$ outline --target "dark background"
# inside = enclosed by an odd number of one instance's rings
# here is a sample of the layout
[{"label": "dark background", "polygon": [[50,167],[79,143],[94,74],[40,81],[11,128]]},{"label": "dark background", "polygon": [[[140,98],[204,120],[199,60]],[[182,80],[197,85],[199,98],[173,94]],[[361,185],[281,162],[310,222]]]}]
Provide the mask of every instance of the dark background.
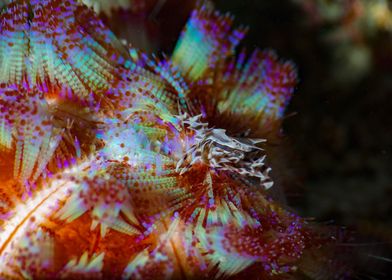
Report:
[{"label": "dark background", "polygon": [[348,53],[355,52],[355,43],[327,40],[327,32],[339,28],[338,24],[314,24],[300,5],[296,5],[291,1],[223,1],[218,1],[218,8],[234,13],[238,22],[250,26],[249,34],[245,40],[245,46],[275,49],[281,58],[293,60],[297,66],[299,74],[299,83],[287,113],[297,113],[285,120],[285,132],[299,158],[299,162],[294,162],[302,169],[305,189],[301,199],[294,194],[290,201],[297,203],[303,214],[313,216],[323,220],[333,219],[337,224],[359,224],[369,222],[375,225],[383,226],[391,223],[392,207],[392,119],[390,106],[392,105],[392,33],[381,32],[365,42],[360,42],[369,50],[371,61],[361,73],[354,73],[355,66],[349,65],[344,55],[338,53],[342,45],[347,45]]},{"label": "dark background", "polygon": [[[222,0],[217,2],[219,9],[232,12],[238,22],[250,26],[249,32],[244,45],[249,48],[274,48],[281,57],[293,60],[297,66],[299,74],[299,83],[287,113],[296,113],[284,122],[284,131],[297,158],[289,165],[297,171],[299,182],[292,182],[296,188],[286,190],[289,205],[306,217],[313,217],[318,221],[347,226],[358,232],[358,246],[363,246],[365,254],[391,258],[392,238],[392,77],[392,28],[371,28],[369,21],[364,19],[369,11],[365,1],[328,1],[339,3],[342,15],[332,19],[324,19],[321,11],[310,10],[303,4],[316,1],[262,1],[252,0],[232,1]],[[371,256],[367,261],[374,276],[383,279],[391,275],[392,260],[377,260]],[[356,5],[362,5],[362,11],[356,12]]]}]

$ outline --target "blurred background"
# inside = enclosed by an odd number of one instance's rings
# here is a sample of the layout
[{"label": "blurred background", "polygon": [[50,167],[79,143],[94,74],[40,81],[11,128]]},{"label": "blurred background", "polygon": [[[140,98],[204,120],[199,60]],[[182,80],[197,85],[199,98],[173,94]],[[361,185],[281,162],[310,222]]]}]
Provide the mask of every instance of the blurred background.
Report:
[{"label": "blurred background", "polygon": [[364,264],[376,279],[392,279],[392,117],[391,113],[392,99],[392,1],[376,0],[293,0],[268,1],[248,0],[235,1],[222,0],[217,2],[219,9],[234,13],[238,22],[251,27],[245,43],[246,47],[274,48],[281,57],[292,59],[298,67],[299,83],[287,113],[291,114],[284,123],[284,131],[294,155],[289,167],[296,172],[298,179],[286,191],[289,206],[297,210],[302,216],[313,217],[319,222],[348,226],[357,232],[357,244],[363,247]]},{"label": "blurred background", "polygon": [[[288,116],[284,124],[288,167],[295,176],[290,177],[291,182],[285,186],[288,205],[304,217],[311,217],[321,223],[345,226],[356,233],[356,246],[363,247],[364,264],[374,277],[365,279],[392,279],[392,78],[392,2],[385,0],[236,0],[215,0],[218,10],[229,12],[234,15],[236,23],[250,26],[249,32],[242,46],[251,50],[255,48],[273,48],[283,59],[291,59],[297,66],[299,74],[299,83],[287,112]],[[117,34],[143,49],[150,52],[162,50],[170,54],[195,1],[153,0],[150,8],[134,11],[131,28],[125,30],[121,24],[128,16],[120,12],[109,20]]]}]

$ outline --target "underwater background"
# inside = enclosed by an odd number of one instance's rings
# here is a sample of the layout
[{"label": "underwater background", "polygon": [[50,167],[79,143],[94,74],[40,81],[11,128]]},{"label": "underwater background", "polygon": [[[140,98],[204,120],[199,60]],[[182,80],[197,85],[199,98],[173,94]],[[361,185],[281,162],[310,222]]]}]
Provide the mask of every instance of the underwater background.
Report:
[{"label": "underwater background", "polygon": [[[240,22],[251,26],[246,42],[250,46],[255,45],[274,48],[283,57],[291,58],[297,66],[299,73],[299,83],[288,110],[294,114],[284,121],[285,133],[289,139],[289,148],[294,155],[290,165],[299,175],[297,189],[289,189],[286,193],[289,205],[296,209],[304,216],[313,217],[317,220],[354,228],[360,232],[370,254],[392,257],[392,120],[390,112],[392,101],[392,7],[391,1],[315,1],[311,0],[295,1],[228,1],[217,1],[220,9],[232,11]],[[390,279],[392,272],[392,261],[382,262],[366,259],[367,268],[380,273],[376,278]],[[373,13],[372,7],[380,10]]]}]

